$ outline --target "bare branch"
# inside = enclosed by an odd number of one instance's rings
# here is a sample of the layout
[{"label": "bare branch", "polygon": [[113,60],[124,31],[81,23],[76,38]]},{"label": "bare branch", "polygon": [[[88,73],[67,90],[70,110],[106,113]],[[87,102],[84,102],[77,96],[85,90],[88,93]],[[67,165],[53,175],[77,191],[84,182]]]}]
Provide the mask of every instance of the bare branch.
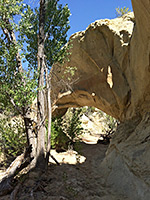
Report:
[{"label": "bare branch", "polygon": [[10,101],[13,106],[19,113],[20,114],[22,115],[22,113],[18,106],[16,105],[13,99],[7,91],[6,92],[7,95],[10,100]]}]

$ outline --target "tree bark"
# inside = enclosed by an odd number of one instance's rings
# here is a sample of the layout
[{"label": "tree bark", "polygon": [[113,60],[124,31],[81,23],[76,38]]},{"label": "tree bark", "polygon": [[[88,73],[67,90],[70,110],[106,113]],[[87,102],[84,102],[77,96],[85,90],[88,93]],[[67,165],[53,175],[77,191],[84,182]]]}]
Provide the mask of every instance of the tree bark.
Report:
[{"label": "tree bark", "polygon": [[31,161],[30,156],[31,151],[32,153],[32,146],[29,146],[24,153],[17,157],[11,164],[7,169],[1,176],[0,181],[0,196],[6,195],[7,194],[11,192],[14,188],[16,184],[14,178],[16,174],[17,174],[23,169],[29,165]]},{"label": "tree bark", "polygon": [[37,151],[37,167],[41,168],[45,167],[45,141],[46,133],[45,122],[45,118],[44,109],[45,111],[44,90],[45,83],[44,76],[44,67],[45,63],[44,52],[44,41],[45,35],[44,31],[45,19],[45,7],[46,1],[44,0],[40,0],[40,7],[39,26],[38,45],[38,53],[37,57],[38,63],[38,71],[39,75],[38,82],[38,99],[38,111],[37,115],[38,127],[38,132]]},{"label": "tree bark", "polygon": [[[31,156],[32,157],[34,157],[34,163],[37,167],[41,168],[45,167],[47,162],[46,162],[50,149],[50,142],[47,143],[48,147],[47,148],[47,153],[46,155],[45,146],[46,131],[45,124],[45,117],[46,119],[45,112],[45,93],[44,89],[45,85],[45,55],[44,51],[45,35],[44,29],[45,23],[46,0],[40,0],[40,7],[39,24],[38,45],[38,52],[37,56],[38,66],[38,71],[39,75],[38,80],[37,104],[37,136],[33,133],[32,124],[30,117],[28,113],[28,105],[21,109],[20,108],[20,112],[24,119],[25,126],[28,144],[29,145],[33,144],[32,145],[33,149]],[[5,16],[3,20],[7,26],[3,29],[3,33],[4,33],[7,39],[9,44],[11,43],[15,45],[17,44],[16,38],[12,27],[10,23],[8,18]],[[25,87],[26,84],[25,81],[22,75],[23,71],[23,69],[21,59],[19,52],[17,50],[16,57],[17,64],[16,69],[16,74],[18,73],[20,74],[20,78]],[[51,126],[51,114],[50,89],[49,84],[48,87],[47,93],[48,97],[48,110],[50,110],[50,111],[48,115],[48,141],[50,141],[51,135],[50,136]],[[14,103],[13,100],[12,103]]]},{"label": "tree bark", "polygon": [[48,120],[47,135],[47,144],[46,159],[46,164],[48,165],[50,153],[51,145],[51,120],[52,116],[51,101],[51,81],[49,77],[48,76],[48,70],[46,64],[45,66],[45,71],[46,81],[47,97],[47,106],[48,116]]},{"label": "tree bark", "polygon": [[27,138],[27,142],[28,146],[32,145],[32,151],[30,155],[30,157],[32,160],[31,164],[30,165],[30,169],[35,167],[36,165],[37,159],[36,161],[37,157],[36,158],[37,150],[37,136],[36,127],[34,131],[33,129],[33,122],[31,120],[30,116],[27,115],[27,113],[24,117],[25,130],[26,132]]}]

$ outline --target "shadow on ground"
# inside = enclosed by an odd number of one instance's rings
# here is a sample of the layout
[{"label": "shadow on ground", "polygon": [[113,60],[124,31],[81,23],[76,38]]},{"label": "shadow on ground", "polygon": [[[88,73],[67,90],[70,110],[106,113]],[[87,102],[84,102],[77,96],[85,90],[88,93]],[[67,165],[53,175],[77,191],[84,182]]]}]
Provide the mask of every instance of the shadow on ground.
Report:
[{"label": "shadow on ground", "polygon": [[[83,141],[78,148],[77,161],[79,155],[85,157],[85,161],[81,163],[78,162],[75,164],[61,163],[59,166],[53,163],[49,163],[48,171],[44,173],[41,177],[37,177],[36,173],[33,172],[27,175],[26,174],[26,179],[20,187],[17,197],[18,200],[77,200],[93,200],[102,199],[103,196],[105,200],[107,192],[102,179],[102,171],[100,171],[100,164],[105,157],[105,153],[109,145],[97,144],[85,144]],[[0,200],[5,200],[10,199],[9,194],[7,196],[0,198]],[[67,154],[71,154],[70,150]]]}]

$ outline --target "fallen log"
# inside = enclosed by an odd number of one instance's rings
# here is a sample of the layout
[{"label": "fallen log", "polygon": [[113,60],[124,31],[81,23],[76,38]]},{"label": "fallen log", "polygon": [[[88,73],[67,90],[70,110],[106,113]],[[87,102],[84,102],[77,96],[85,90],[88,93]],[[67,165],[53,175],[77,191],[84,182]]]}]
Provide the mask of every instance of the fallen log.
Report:
[{"label": "fallen log", "polygon": [[32,151],[32,145],[31,145],[27,148],[26,149],[24,153],[23,153],[14,160],[7,169],[6,171],[0,174],[0,196],[2,196],[11,193],[15,187],[17,183],[17,181],[15,177],[20,171],[28,166],[31,162],[32,158],[30,158],[30,154]]}]

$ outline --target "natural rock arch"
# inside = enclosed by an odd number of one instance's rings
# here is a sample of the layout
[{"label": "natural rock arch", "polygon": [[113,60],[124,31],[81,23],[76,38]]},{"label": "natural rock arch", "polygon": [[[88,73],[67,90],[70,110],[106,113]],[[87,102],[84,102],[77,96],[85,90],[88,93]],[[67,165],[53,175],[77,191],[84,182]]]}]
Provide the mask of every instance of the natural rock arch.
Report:
[{"label": "natural rock arch", "polygon": [[[121,18],[110,20],[100,20],[93,23],[86,29],[86,31],[79,32],[71,36],[70,40],[73,47],[71,50],[70,62],[65,63],[62,69],[60,66],[56,65],[53,68],[53,73],[57,75],[57,79],[54,74],[52,80],[53,86],[53,90],[55,94],[54,102],[57,109],[67,108],[73,106],[94,106],[115,117],[122,121],[125,117],[125,108],[130,104],[131,90],[128,81],[125,74],[126,69],[129,67],[129,47],[134,23],[134,19],[133,12]],[[63,79],[64,83],[67,83],[71,88],[66,87],[64,88],[64,84],[56,84],[62,77],[67,66],[75,67],[76,69],[75,74],[72,78],[70,82],[68,82],[68,73]]]},{"label": "natural rock arch", "polygon": [[[106,157],[101,166],[103,173],[103,180],[105,185],[109,185],[112,193],[125,196],[129,199],[146,200],[150,199],[150,161],[149,157],[150,153],[150,133],[150,61],[150,25],[149,21],[150,17],[150,4],[149,0],[132,0],[132,3],[135,17],[130,13],[120,18],[109,20],[100,20],[93,23],[84,31],[76,33],[70,37],[73,45],[71,52],[70,61],[62,67],[55,65],[52,70],[53,102],[53,111],[60,110],[64,110],[69,107],[87,106],[94,106],[100,109],[118,119],[122,122],[110,144]],[[78,68],[72,81],[68,82],[68,78],[69,74],[64,75],[63,81],[62,79],[66,65]]]}]

